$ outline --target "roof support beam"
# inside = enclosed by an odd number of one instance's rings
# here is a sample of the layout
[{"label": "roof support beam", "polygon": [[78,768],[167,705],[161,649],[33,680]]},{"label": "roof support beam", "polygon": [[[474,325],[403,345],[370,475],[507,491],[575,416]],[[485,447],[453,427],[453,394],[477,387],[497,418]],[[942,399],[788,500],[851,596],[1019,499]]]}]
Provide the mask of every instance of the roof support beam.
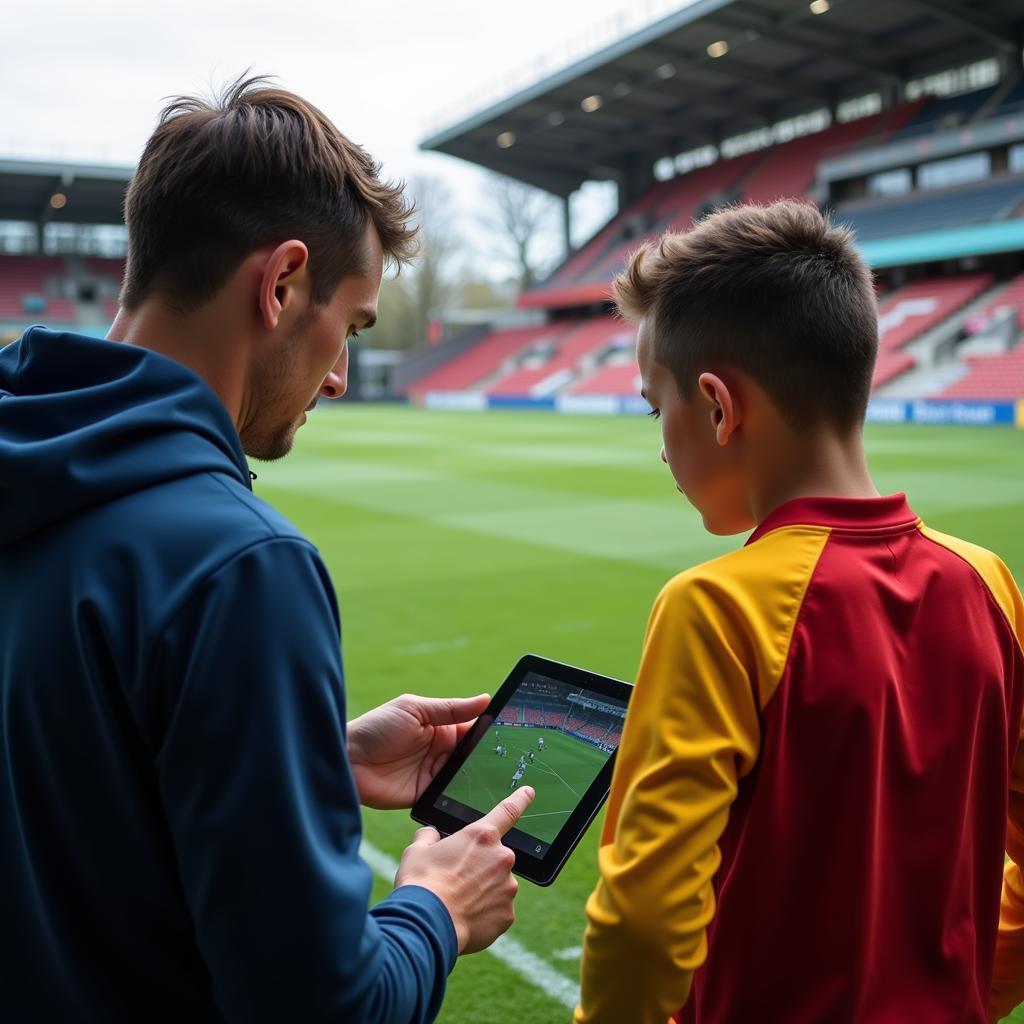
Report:
[{"label": "roof support beam", "polygon": [[782,74],[778,75],[772,74],[738,60],[732,52],[721,58],[712,58],[703,54],[685,53],[665,45],[649,46],[649,52],[677,66],[690,68],[702,74],[706,73],[741,80],[772,89],[782,94],[826,104],[831,102],[830,97],[822,95],[822,90],[817,84]]},{"label": "roof support beam", "polygon": [[[830,32],[831,41],[823,43],[821,39],[825,25],[814,25],[815,34],[814,38],[767,20],[758,22],[751,19],[761,37],[769,38],[792,45],[804,51],[811,50],[815,55],[829,57],[857,70],[886,84],[897,84],[902,80],[897,67],[879,63],[868,58],[853,44],[836,45],[836,37]],[[751,21],[741,27],[748,29],[752,27]],[[740,25],[733,23],[732,27],[739,29]]]},{"label": "roof support beam", "polygon": [[1012,24],[1002,22],[981,10],[972,11],[969,17],[960,10],[942,0],[912,0],[915,5],[966,32],[981,38],[1003,51],[1013,51],[1015,47],[1014,40],[1018,33]]}]

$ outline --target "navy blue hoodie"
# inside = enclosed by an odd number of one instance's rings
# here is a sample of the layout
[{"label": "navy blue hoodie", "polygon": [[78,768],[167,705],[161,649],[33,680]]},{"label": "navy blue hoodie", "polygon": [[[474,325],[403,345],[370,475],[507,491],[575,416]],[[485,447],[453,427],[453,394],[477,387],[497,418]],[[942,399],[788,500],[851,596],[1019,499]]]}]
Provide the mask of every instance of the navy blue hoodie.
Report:
[{"label": "navy blue hoodie", "polygon": [[425,1022],[436,1016],[457,950],[451,918],[435,895],[419,887],[403,887],[368,911],[371,873],[359,856],[360,812],[345,747],[345,709],[337,607],[328,575],[314,547],[251,491],[249,471],[229,414],[208,386],[185,366],[143,349],[35,327],[0,353],[0,926],[0,1021],[97,1022]]}]

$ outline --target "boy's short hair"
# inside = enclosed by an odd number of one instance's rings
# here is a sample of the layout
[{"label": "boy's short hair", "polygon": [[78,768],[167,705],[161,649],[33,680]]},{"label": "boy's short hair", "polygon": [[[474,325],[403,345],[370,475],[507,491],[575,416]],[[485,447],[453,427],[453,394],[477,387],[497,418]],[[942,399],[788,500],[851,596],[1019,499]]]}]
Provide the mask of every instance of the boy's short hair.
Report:
[{"label": "boy's short hair", "polygon": [[360,147],[345,137],[320,110],[289,91],[269,86],[263,77],[248,77],[233,82],[213,101],[187,96],[176,97],[163,110],[125,197],[125,219],[128,229],[128,260],[120,302],[131,311],[155,293],[182,313],[193,310],[215,295],[247,256],[259,248],[296,238],[308,245],[312,303],[324,304],[346,274],[365,271],[369,255],[364,240],[367,223],[374,222],[386,258],[400,266],[416,255],[415,227],[408,223],[413,210],[400,185],[380,180],[380,166]]},{"label": "boy's short hair", "polygon": [[692,395],[700,373],[725,363],[744,371],[764,389],[790,423],[800,429],[823,421],[846,431],[862,423],[866,410],[878,345],[877,305],[871,272],[856,249],[850,229],[834,226],[812,204],[783,200],[767,206],[734,206],[711,214],[686,234],[669,233],[641,247],[614,281],[614,296],[622,316],[647,321],[654,359],[672,371],[682,396]]}]

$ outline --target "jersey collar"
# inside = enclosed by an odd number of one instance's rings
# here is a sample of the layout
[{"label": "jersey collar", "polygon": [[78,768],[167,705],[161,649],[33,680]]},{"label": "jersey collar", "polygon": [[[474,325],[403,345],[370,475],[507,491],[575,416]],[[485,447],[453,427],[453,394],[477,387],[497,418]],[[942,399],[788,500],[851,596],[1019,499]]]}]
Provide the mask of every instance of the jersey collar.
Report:
[{"label": "jersey collar", "polygon": [[806,497],[788,501],[771,512],[752,533],[747,542],[752,543],[769,532],[781,527],[805,525],[851,530],[880,530],[905,528],[916,524],[920,519],[909,507],[904,492],[891,495],[872,498]]}]

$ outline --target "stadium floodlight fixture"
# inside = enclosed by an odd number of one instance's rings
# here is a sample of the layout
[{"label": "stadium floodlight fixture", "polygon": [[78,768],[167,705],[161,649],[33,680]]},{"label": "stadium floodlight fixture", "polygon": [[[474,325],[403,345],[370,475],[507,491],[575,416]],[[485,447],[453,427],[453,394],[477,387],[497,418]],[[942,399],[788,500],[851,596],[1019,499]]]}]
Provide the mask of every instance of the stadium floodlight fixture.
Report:
[{"label": "stadium floodlight fixture", "polygon": [[548,124],[555,127],[562,125],[565,121],[565,115],[559,111],[553,111],[548,114],[546,119]]},{"label": "stadium floodlight fixture", "polygon": [[714,59],[720,58],[728,53],[729,49],[728,41],[722,40],[718,40],[708,45],[706,49],[708,56]]},{"label": "stadium floodlight fixture", "polygon": [[516,141],[516,137],[514,133],[510,131],[502,131],[496,138],[497,144],[500,148],[507,149],[513,146]]},{"label": "stadium floodlight fixture", "polygon": [[662,80],[669,80],[677,74],[677,70],[674,64],[670,63],[665,63],[655,68],[655,75]]},{"label": "stadium floodlight fixture", "polygon": [[67,203],[67,199],[66,195],[60,192],[56,192],[50,196],[49,203],[52,209],[58,210],[64,208]]},{"label": "stadium floodlight fixture", "polygon": [[829,11],[831,6],[830,0],[811,0],[809,7],[812,14],[817,15],[823,14]]},{"label": "stadium floodlight fixture", "polygon": [[603,105],[603,101],[600,95],[594,94],[583,99],[580,105],[584,112],[590,113],[599,110]]},{"label": "stadium floodlight fixture", "polygon": [[612,91],[614,96],[621,98],[630,94],[631,90],[631,85],[627,82],[619,82],[614,86]]}]

